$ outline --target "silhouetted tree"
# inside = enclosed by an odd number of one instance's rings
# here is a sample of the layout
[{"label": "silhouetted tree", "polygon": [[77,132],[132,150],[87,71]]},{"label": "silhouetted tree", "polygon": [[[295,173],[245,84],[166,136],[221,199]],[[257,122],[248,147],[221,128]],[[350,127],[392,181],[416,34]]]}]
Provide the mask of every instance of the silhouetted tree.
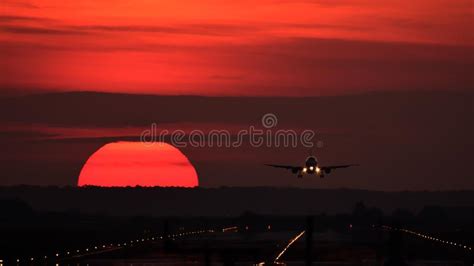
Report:
[{"label": "silhouetted tree", "polygon": [[367,208],[363,202],[357,202],[354,208],[352,215],[353,215],[354,223],[361,224],[369,225],[370,224],[375,224],[379,222],[383,216],[383,212],[379,209],[374,207],[370,208]]},{"label": "silhouetted tree", "polygon": [[418,217],[422,223],[435,224],[443,224],[447,222],[448,222],[448,218],[444,209],[440,206],[426,206],[419,212]]},{"label": "silhouetted tree", "polygon": [[404,225],[406,225],[414,222],[415,218],[415,216],[411,211],[404,209],[396,209],[392,214],[392,216],[393,220]]},{"label": "silhouetted tree", "polygon": [[33,209],[25,202],[21,200],[15,199],[2,199],[0,202],[0,221],[7,221],[5,220],[14,221],[27,219],[34,215]]}]

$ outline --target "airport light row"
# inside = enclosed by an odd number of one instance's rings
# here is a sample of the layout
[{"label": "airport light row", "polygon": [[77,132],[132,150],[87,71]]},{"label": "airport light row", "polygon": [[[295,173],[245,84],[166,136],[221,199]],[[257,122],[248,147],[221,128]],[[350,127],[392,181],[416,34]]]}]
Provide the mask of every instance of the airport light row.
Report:
[{"label": "airport light row", "polygon": [[[77,258],[88,255],[93,255],[99,252],[106,252],[131,247],[136,244],[153,241],[163,240],[164,236],[156,236],[154,237],[142,238],[113,244],[94,245],[89,248],[72,250],[69,250],[62,253],[56,253],[51,256],[30,257],[26,259],[17,258],[15,262],[18,264],[25,262],[33,262],[37,260],[43,261],[46,260],[68,259]],[[210,229],[176,233],[167,235],[167,238],[170,239],[175,240],[175,238],[189,236],[197,235],[206,233],[223,232],[234,232],[238,230],[238,227],[232,226],[217,230]],[[6,260],[0,259],[0,266],[3,266]]]},{"label": "airport light row", "polygon": [[[285,253],[293,244],[295,242],[301,237],[305,234],[305,230],[304,230],[291,239],[290,240],[289,242],[284,248],[276,257],[274,260],[272,265],[284,265],[286,264],[279,261],[280,259]],[[263,266],[267,264],[265,262],[261,262],[254,265],[257,266]]]},{"label": "airport light row", "polygon": [[285,247],[277,256],[274,261],[274,263],[278,263],[278,262],[280,259],[285,253],[293,244],[295,242],[302,236],[305,234],[305,230],[301,232],[289,241],[289,242]]},{"label": "airport light row", "polygon": [[443,244],[452,246],[454,247],[463,249],[467,251],[472,251],[472,247],[463,244],[445,240],[425,234],[426,233],[417,232],[412,230],[401,228],[397,228],[389,226],[383,225],[382,228],[389,230],[401,231],[402,232],[413,235],[420,238],[431,241],[436,242]]}]

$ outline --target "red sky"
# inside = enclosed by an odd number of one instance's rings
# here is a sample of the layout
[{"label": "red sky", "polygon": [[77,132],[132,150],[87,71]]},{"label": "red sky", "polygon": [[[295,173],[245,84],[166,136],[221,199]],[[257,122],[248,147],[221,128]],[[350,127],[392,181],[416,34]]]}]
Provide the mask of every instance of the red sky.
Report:
[{"label": "red sky", "polygon": [[409,1],[330,0],[298,1],[271,0],[255,1],[214,1],[210,0],[192,1],[130,1],[120,0],[110,1],[94,0],[72,1],[34,0],[3,0],[0,10],[0,88],[6,93],[52,91],[92,90],[99,91],[165,94],[234,95],[320,95],[352,93],[377,90],[463,90],[472,85],[469,72],[472,67],[473,30],[473,8],[471,0],[431,0]]},{"label": "red sky", "polygon": [[[374,189],[422,189],[473,188],[466,146],[471,140],[472,96],[465,91],[473,89],[474,49],[474,12],[472,0],[294,0],[232,0],[175,1],[171,0],[92,0],[70,1],[44,0],[0,0],[0,142],[3,148],[0,160],[5,175],[0,184],[74,184],[87,158],[103,145],[115,141],[134,141],[152,122],[167,130],[226,129],[232,132],[259,123],[264,113],[275,113],[282,129],[311,129],[319,133],[325,147],[317,151],[322,162],[336,164],[356,162],[366,166],[338,172],[336,178],[323,182],[308,180],[300,186],[352,187]],[[296,163],[307,154],[307,149],[253,149],[246,146],[237,149],[222,150],[204,149],[182,150],[196,168],[203,186],[240,185],[295,185],[294,180],[261,167],[263,163]],[[14,98],[2,96],[52,91],[89,91],[131,93],[220,96],[304,96],[339,95],[319,98],[159,97],[94,93],[36,95]],[[375,91],[392,92],[363,94]]]}]

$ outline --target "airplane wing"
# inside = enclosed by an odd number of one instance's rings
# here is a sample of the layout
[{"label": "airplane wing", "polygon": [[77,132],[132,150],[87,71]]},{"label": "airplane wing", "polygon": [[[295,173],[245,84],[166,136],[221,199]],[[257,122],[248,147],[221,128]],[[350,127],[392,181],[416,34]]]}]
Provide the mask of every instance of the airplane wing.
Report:
[{"label": "airplane wing", "polygon": [[296,173],[302,170],[303,168],[300,166],[294,166],[282,165],[270,164],[266,164],[264,165],[269,166],[277,168],[283,168],[289,170],[290,170],[294,173]]},{"label": "airplane wing", "polygon": [[323,171],[325,171],[340,168],[345,168],[353,166],[359,166],[359,164],[349,164],[345,165],[341,165],[327,166],[323,166],[319,168]]}]

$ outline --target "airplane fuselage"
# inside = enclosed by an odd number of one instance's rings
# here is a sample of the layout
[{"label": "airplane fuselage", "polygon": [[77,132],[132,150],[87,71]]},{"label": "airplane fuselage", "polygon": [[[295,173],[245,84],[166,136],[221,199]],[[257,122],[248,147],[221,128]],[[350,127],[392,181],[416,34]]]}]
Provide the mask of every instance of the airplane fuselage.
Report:
[{"label": "airplane fuselage", "polygon": [[301,174],[318,174],[318,176],[321,172],[320,168],[318,167],[318,163],[317,158],[313,156],[309,156],[306,160]]}]

